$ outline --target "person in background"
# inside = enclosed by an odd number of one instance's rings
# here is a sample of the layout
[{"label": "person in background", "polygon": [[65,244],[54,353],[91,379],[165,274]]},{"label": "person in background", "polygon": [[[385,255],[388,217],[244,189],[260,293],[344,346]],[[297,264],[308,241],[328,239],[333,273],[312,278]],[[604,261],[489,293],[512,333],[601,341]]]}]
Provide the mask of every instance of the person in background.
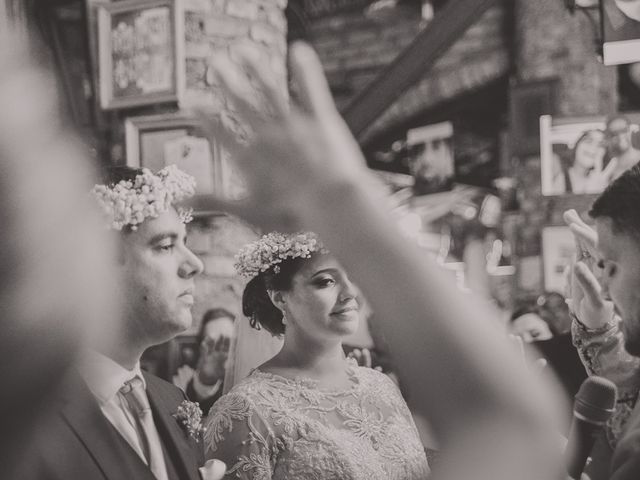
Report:
[{"label": "person in background", "polygon": [[640,478],[640,403],[638,397],[640,386],[640,217],[637,212],[640,201],[640,166],[636,165],[622,174],[596,199],[589,213],[595,220],[595,230],[584,222],[574,210],[565,212],[565,220],[576,237],[577,257],[571,271],[569,288],[571,293],[569,305],[574,319],[572,326],[573,341],[589,374],[602,376],[616,383],[618,390],[618,400],[615,413],[607,425],[605,437],[600,438],[593,450],[589,474],[593,480],[630,480]]},{"label": "person in background", "polygon": [[538,314],[537,309],[533,304],[516,309],[511,316],[509,327],[510,333],[521,338],[524,343],[529,343],[551,339],[553,335],[549,326],[542,317]]},{"label": "person in background", "polygon": [[610,170],[614,169],[614,164],[609,164],[606,171],[602,171],[604,157],[606,152],[604,131],[598,130],[586,130],[577,140],[572,150],[568,153],[570,160],[564,171],[564,176],[556,176],[555,183],[564,182],[564,189],[558,188],[558,185],[554,186],[554,191],[562,191],[575,194],[598,193],[602,191],[606,185]]},{"label": "person in background", "polygon": [[230,346],[235,336],[235,329],[234,325],[235,315],[223,308],[214,308],[209,310],[203,315],[197,339],[198,348],[197,361],[195,370],[188,365],[181,366],[173,379],[173,383],[184,390],[190,400],[198,402],[205,416],[218,398],[222,395],[226,364],[228,359]]},{"label": "person in background", "polygon": [[627,117],[623,115],[618,115],[609,118],[606,125],[606,135],[608,143],[610,157],[610,161],[614,166],[608,181],[613,181],[630,168],[640,162],[640,150],[634,148],[632,141],[632,136],[631,125]]}]

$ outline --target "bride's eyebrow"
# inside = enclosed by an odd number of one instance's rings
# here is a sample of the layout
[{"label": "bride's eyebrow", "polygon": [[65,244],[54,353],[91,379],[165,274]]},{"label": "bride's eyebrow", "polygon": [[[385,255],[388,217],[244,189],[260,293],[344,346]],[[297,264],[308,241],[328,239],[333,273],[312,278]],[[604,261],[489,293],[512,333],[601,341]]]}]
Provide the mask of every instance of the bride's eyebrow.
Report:
[{"label": "bride's eyebrow", "polygon": [[313,278],[324,273],[328,273],[334,275],[336,274],[338,270],[334,268],[324,268],[326,269],[322,269],[314,273],[311,278]]}]

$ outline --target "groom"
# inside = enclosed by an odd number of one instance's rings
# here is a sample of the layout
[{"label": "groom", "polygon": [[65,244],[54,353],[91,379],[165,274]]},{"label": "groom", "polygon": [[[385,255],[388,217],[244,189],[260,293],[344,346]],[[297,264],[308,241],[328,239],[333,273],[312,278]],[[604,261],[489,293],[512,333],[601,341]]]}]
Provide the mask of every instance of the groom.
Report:
[{"label": "groom", "polygon": [[55,399],[57,409],[42,429],[21,479],[200,480],[198,469],[203,463],[202,441],[198,442],[197,422],[182,392],[171,384],[140,370],[140,357],[148,347],[165,342],[190,327],[192,320],[191,310],[194,300],[194,277],[203,271],[203,264],[186,246],[186,223],[191,217],[175,205],[195,192],[195,180],[172,166],[154,174],[147,170],[116,166],[109,171],[106,184],[95,186],[93,193],[106,215],[109,227],[118,231],[119,251],[117,256],[121,306],[119,314],[98,339],[81,355],[78,371],[70,376],[60,397]]}]

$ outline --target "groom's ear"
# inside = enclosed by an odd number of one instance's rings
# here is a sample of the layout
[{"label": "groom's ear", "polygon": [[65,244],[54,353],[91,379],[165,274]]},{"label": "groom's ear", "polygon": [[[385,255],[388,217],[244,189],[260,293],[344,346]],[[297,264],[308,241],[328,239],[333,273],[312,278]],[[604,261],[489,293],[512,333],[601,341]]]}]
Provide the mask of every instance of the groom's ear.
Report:
[{"label": "groom's ear", "polygon": [[284,310],[283,309],[286,303],[284,296],[282,291],[278,290],[267,290],[267,293],[271,301],[274,305],[274,306],[280,310]]}]

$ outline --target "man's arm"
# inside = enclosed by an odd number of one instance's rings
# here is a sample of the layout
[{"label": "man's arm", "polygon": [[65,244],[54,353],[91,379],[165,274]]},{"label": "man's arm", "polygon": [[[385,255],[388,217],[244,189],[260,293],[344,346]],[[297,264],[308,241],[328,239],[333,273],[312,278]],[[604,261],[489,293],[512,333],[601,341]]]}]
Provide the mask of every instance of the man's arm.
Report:
[{"label": "man's arm", "polygon": [[640,358],[631,356],[625,349],[623,334],[619,327],[620,319],[616,315],[612,320],[598,328],[592,329],[587,327],[574,317],[572,328],[573,343],[576,347],[580,357],[589,375],[598,375],[613,381],[618,389],[618,398],[615,412],[607,424],[607,438],[612,448],[616,445],[635,405],[640,387]]}]

